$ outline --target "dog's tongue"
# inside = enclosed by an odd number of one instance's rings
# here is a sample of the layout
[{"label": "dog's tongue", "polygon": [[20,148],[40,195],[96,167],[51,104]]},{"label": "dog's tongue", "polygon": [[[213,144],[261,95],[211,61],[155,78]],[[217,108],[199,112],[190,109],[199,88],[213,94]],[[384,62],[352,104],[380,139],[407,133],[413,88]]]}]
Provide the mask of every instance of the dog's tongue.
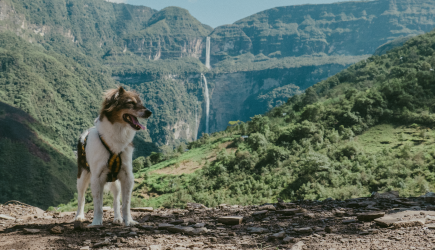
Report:
[{"label": "dog's tongue", "polygon": [[130,116],[132,120],[133,124],[137,125],[138,126],[143,130],[147,129],[146,128],[146,127],[139,123],[139,122],[135,116]]}]

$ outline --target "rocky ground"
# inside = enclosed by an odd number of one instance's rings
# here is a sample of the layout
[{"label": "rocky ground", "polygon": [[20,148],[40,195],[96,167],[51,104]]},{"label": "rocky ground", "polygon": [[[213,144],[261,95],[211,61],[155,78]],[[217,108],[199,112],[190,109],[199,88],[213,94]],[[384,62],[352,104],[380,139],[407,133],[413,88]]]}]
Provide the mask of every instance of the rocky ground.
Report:
[{"label": "rocky ground", "polygon": [[398,198],[396,194],[390,193],[367,198],[362,198],[339,201],[328,199],[324,201],[302,201],[291,203],[281,202],[259,206],[229,206],[223,204],[216,208],[207,208],[200,204],[188,204],[187,209],[161,209],[139,208],[133,209],[132,215],[140,224],[133,227],[126,227],[112,224],[113,212],[110,208],[105,208],[105,222],[102,227],[86,228],[92,218],[92,210],[87,215],[88,222],[82,223],[74,222],[75,213],[57,213],[47,212],[20,203],[0,205],[0,249],[146,249],[150,250],[183,249],[355,249],[435,249],[435,216],[434,197]]}]

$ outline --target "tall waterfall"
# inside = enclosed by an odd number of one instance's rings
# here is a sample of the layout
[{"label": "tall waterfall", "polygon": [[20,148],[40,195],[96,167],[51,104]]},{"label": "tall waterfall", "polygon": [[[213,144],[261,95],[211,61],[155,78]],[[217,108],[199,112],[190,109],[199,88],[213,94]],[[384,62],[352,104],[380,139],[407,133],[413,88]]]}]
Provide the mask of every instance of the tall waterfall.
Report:
[{"label": "tall waterfall", "polygon": [[209,94],[207,80],[204,74],[201,73],[201,77],[203,78],[204,82],[204,92],[206,104],[206,132],[208,135],[209,131],[209,121],[210,103]]},{"label": "tall waterfall", "polygon": [[195,140],[197,140],[198,134],[198,103],[197,103],[195,111],[195,123],[196,121],[195,128]]},{"label": "tall waterfall", "polygon": [[210,37],[207,37],[206,42],[206,67],[209,69],[211,69],[210,62]]}]

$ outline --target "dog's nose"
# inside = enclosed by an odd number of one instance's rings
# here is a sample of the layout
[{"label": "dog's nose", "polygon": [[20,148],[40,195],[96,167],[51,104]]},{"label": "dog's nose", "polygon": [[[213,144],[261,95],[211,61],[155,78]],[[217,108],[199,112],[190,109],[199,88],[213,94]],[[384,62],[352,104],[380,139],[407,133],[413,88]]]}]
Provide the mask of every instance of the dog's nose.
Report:
[{"label": "dog's nose", "polygon": [[143,117],[145,118],[149,118],[152,114],[152,112],[150,111],[151,110],[145,109],[144,116]]}]

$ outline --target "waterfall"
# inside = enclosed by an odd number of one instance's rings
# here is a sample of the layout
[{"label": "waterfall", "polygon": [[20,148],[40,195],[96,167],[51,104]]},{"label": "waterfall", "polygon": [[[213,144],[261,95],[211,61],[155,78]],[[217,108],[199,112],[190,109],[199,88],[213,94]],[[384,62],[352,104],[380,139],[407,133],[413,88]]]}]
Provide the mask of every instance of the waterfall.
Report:
[{"label": "waterfall", "polygon": [[197,140],[198,134],[198,102],[195,110],[195,120],[196,124],[195,129],[195,140]]},{"label": "waterfall", "polygon": [[203,78],[204,82],[204,92],[206,104],[206,132],[208,135],[209,131],[209,121],[210,103],[209,94],[207,80],[204,74],[201,73],[201,77]]},{"label": "waterfall", "polygon": [[210,62],[210,37],[207,37],[206,42],[206,67],[209,69],[211,69]]}]

